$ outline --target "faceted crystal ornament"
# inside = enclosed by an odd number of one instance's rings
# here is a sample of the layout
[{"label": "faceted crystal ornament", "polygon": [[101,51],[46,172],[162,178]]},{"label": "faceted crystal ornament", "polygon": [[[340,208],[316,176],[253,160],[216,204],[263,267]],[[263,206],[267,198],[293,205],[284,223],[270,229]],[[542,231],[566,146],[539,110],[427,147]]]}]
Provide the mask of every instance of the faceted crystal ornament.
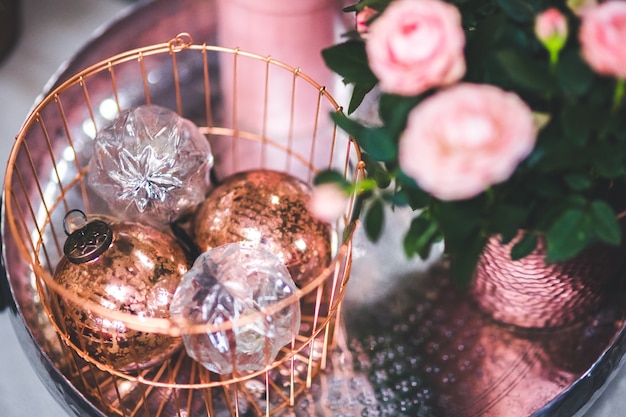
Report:
[{"label": "faceted crystal ornament", "polygon": [[126,220],[137,221],[158,227],[164,227],[204,200],[209,186],[209,173],[213,163],[213,156],[207,139],[192,122],[165,108],[154,105],[145,105],[122,111],[113,122],[99,131],[94,141],[94,152],[89,164],[88,184],[109,206],[111,210]]},{"label": "faceted crystal ornament", "polygon": [[[263,249],[248,248],[235,243],[231,243],[209,250],[198,257],[191,268],[184,276],[173,298],[170,309],[172,319],[183,326],[190,324],[207,324],[207,331],[200,326],[188,327],[194,331],[183,332],[183,338],[187,354],[213,373],[228,374],[234,371],[259,371],[272,363],[283,346],[291,342],[299,330],[301,314],[299,301],[294,296],[297,289],[284,264],[277,256]],[[219,326],[232,320],[232,327],[214,332],[208,332],[208,325]],[[294,297],[294,302],[286,302],[285,307],[272,312],[272,306],[290,297]]]},{"label": "faceted crystal ornament", "polygon": [[228,243],[238,242],[250,247],[263,248],[277,255],[286,265],[294,280],[300,287],[319,275],[329,264],[331,259],[330,226],[314,217],[307,208],[311,193],[309,185],[294,177],[284,173],[268,170],[253,170],[232,175],[212,191],[194,214],[193,230],[196,244],[203,251]]},{"label": "faceted crystal ornament", "polygon": [[[188,267],[185,254],[172,237],[152,227],[130,222],[122,222],[102,218],[87,223],[80,229],[73,232],[68,239],[71,244],[64,246],[67,252],[55,269],[54,280],[67,291],[115,313],[119,313],[148,318],[169,318],[169,307],[174,293]],[[131,329],[119,318],[95,312],[81,304],[76,304],[66,296],[58,296],[58,320],[73,344],[97,361],[120,371],[129,371],[146,368],[160,363],[181,347],[182,340],[167,335]],[[102,236],[102,228],[92,226],[106,224],[113,238],[105,249],[95,256],[91,246],[101,248],[98,236]],[[85,254],[92,254],[85,259]]]}]

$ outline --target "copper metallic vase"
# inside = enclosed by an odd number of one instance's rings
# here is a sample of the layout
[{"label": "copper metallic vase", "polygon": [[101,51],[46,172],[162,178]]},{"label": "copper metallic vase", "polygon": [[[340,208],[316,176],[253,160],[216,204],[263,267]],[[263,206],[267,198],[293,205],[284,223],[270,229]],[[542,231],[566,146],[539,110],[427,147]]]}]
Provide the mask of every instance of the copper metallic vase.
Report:
[{"label": "copper metallic vase", "polygon": [[597,245],[585,251],[578,256],[566,262],[548,264],[545,260],[545,243],[541,238],[534,252],[522,259],[513,261],[510,256],[510,249],[521,236],[521,232],[512,242],[502,245],[498,237],[493,237],[489,240],[476,268],[471,290],[471,295],[481,310],[499,322],[524,328],[554,328],[574,323],[592,315],[601,307],[606,295],[624,264],[624,248]]}]

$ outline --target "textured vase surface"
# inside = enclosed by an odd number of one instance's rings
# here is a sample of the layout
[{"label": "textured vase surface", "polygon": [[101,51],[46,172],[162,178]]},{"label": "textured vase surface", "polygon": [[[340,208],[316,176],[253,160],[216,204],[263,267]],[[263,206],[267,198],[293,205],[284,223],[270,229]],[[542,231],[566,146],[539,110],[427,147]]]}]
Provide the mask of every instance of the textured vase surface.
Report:
[{"label": "textured vase surface", "polygon": [[480,309],[499,322],[525,328],[551,328],[571,324],[590,316],[601,306],[607,292],[624,264],[624,252],[621,248],[598,245],[587,250],[569,261],[558,263],[546,263],[545,258],[545,242],[541,239],[533,252],[525,258],[513,261],[510,256],[510,250],[520,236],[504,246],[496,236],[490,239],[477,265],[470,293]]}]

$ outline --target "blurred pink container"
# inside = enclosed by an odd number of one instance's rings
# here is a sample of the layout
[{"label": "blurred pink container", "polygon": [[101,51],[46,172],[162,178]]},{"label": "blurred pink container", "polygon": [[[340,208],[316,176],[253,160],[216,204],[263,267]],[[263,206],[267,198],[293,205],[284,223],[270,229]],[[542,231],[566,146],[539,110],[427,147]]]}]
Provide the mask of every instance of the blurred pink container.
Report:
[{"label": "blurred pink container", "polygon": [[[333,81],[333,75],[323,62],[321,50],[335,43],[341,4],[334,0],[300,0],[293,2],[278,0],[218,0],[218,43],[222,46],[239,49],[275,59],[299,70],[323,86],[329,86]],[[311,138],[315,135],[320,138],[327,134],[331,140],[332,132],[324,132],[324,126],[330,127],[329,110],[318,106],[320,101],[315,89],[300,87],[304,81],[292,73],[271,68],[260,61],[238,66],[234,60],[222,63],[221,85],[224,101],[223,116],[225,125],[246,131],[264,131],[266,137],[302,155],[310,155]],[[216,161],[216,169],[221,177],[233,172],[244,170],[259,163],[251,161],[259,155],[258,149],[251,147],[248,155],[233,161],[228,156],[227,143],[215,145],[223,157]],[[282,152],[263,156],[280,168],[289,163]],[[316,144],[324,144],[323,140],[318,139]],[[320,124],[316,120],[329,122]],[[241,61],[247,58],[238,56]]]}]

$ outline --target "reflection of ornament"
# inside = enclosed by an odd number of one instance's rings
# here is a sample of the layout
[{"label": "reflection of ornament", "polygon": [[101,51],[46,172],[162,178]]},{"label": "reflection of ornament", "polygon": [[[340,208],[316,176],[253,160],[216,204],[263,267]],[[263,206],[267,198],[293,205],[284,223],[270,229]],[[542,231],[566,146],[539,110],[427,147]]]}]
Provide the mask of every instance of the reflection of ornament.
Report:
[{"label": "reflection of ornament", "polygon": [[209,172],[214,161],[208,141],[193,123],[179,116],[173,111],[154,105],[145,105],[121,112],[113,123],[101,130],[95,138],[94,156],[90,159],[88,182],[92,189],[107,202],[112,210],[122,213],[122,217],[161,227],[174,220],[192,207],[203,201],[209,186]]},{"label": "reflection of ornament", "polygon": [[292,277],[299,286],[319,275],[323,269],[329,265],[331,257],[330,236],[330,227],[312,216],[307,207],[311,191],[307,184],[287,174],[268,170],[254,170],[233,175],[213,191],[195,213],[193,229],[196,243],[203,251],[228,243],[239,242],[251,247],[261,247],[277,255],[286,265]]},{"label": "reflection of ornament", "polygon": [[[64,248],[65,254],[55,270],[54,279],[70,293],[115,312],[149,318],[169,318],[169,304],[182,276],[187,271],[186,256],[172,237],[153,228],[135,223],[92,220],[70,233]],[[59,296],[59,305],[61,328],[65,330],[74,344],[94,359],[122,371],[146,368],[164,360],[180,346],[182,340],[168,336],[129,329],[124,322],[95,313],[65,297]]]},{"label": "reflection of ornament", "polygon": [[[188,354],[212,372],[227,374],[236,371],[258,371],[271,364],[282,347],[292,341],[300,328],[300,307],[298,299],[276,312],[270,311],[273,305],[294,295],[297,289],[284,264],[277,256],[265,250],[248,248],[232,243],[209,250],[198,257],[193,266],[183,277],[171,303],[171,317],[183,326],[190,323],[197,324],[220,325],[234,319],[232,328],[210,333],[196,331],[182,334]],[[247,316],[254,314],[258,316],[251,321]],[[242,318],[244,322],[237,324],[236,320]]]}]

